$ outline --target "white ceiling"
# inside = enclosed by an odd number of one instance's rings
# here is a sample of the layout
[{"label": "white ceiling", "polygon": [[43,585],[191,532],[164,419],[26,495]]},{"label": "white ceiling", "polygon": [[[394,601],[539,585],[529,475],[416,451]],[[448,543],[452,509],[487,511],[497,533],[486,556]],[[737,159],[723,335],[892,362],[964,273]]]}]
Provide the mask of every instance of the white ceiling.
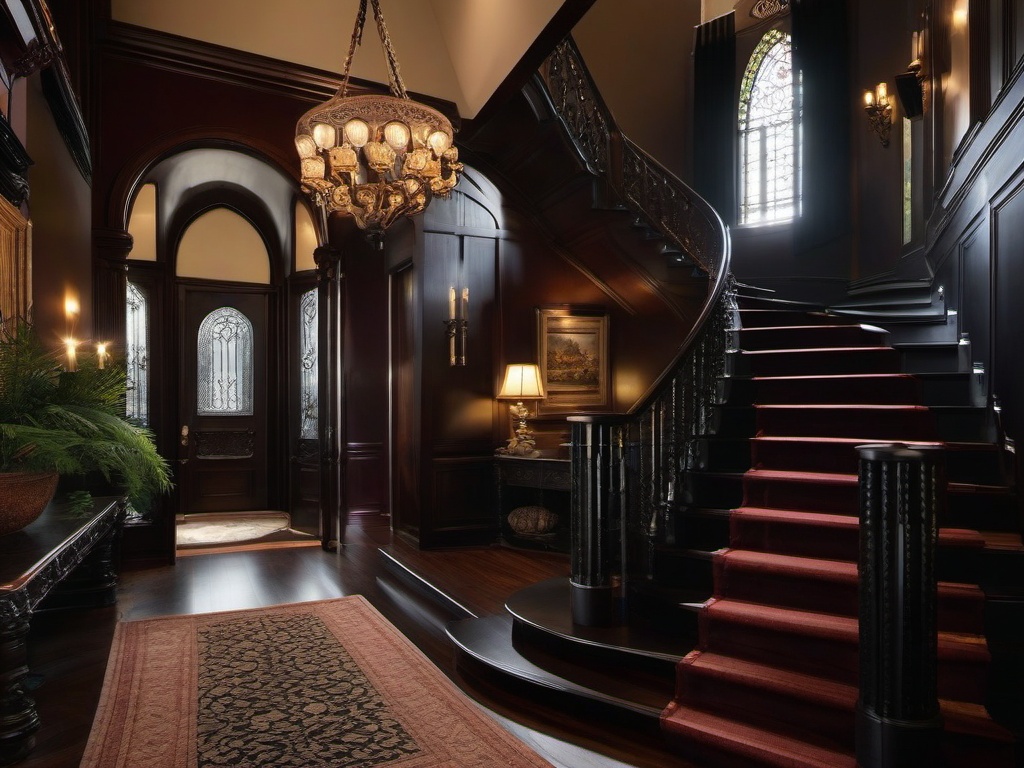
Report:
[{"label": "white ceiling", "polygon": [[[564,0],[384,0],[380,1],[405,86],[408,90],[453,101],[464,119],[474,117],[549,22]],[[193,0],[111,0],[112,15],[115,20],[333,72],[341,72],[347,54],[359,0]],[[386,63],[369,9],[361,47],[356,51],[351,75],[379,83],[387,83]]]}]

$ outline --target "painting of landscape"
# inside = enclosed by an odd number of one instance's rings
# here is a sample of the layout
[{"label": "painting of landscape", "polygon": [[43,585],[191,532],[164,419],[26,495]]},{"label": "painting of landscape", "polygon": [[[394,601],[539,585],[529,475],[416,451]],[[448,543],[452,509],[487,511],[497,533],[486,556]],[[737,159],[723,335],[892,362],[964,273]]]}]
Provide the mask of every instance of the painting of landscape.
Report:
[{"label": "painting of landscape", "polygon": [[607,313],[558,308],[560,309],[539,309],[539,337],[540,365],[547,397],[540,405],[541,412],[562,412],[578,410],[597,410],[609,406],[608,368]]}]

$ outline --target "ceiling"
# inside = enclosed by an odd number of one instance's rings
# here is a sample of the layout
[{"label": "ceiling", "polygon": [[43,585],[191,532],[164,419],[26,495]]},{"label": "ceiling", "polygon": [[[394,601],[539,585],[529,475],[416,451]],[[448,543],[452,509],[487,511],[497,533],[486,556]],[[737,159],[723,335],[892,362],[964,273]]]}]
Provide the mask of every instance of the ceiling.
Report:
[{"label": "ceiling", "polygon": [[[463,118],[473,119],[564,5],[581,5],[559,0],[382,0],[381,5],[406,89],[454,102]],[[118,21],[333,72],[343,70],[360,0],[260,0],[111,0],[112,17]],[[362,42],[354,57],[352,76],[384,84],[388,82],[386,64],[370,9]]]}]

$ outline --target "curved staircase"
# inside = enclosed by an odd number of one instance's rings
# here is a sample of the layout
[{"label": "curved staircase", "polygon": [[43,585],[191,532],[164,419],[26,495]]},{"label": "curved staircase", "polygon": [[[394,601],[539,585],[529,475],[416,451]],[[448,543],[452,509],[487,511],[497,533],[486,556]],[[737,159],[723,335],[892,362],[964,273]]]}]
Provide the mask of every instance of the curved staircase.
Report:
[{"label": "curved staircase", "polygon": [[[728,375],[721,379],[715,415],[681,499],[676,501],[674,533],[655,552],[655,583],[628,627],[588,628],[573,626],[568,617],[568,585],[563,579],[534,586],[508,601],[509,616],[454,622],[448,632],[466,657],[503,674],[634,720],[638,729],[649,732],[658,717],[662,734],[683,759],[698,766],[853,766],[858,673],[858,444],[887,441],[939,444],[947,448],[948,504],[940,520],[938,641],[940,705],[945,728],[942,749],[949,766],[1018,766],[1021,759],[1014,734],[994,721],[985,707],[998,695],[999,681],[1021,680],[1017,649],[1021,600],[1021,547],[1014,495],[989,411],[971,405],[972,373],[944,369],[914,375],[901,372],[906,360],[887,343],[887,332],[810,309],[741,295]],[[671,666],[675,689],[659,714],[656,703],[667,684]],[[942,375],[949,381],[936,390],[927,379]],[[671,618],[681,605],[683,621]]]}]

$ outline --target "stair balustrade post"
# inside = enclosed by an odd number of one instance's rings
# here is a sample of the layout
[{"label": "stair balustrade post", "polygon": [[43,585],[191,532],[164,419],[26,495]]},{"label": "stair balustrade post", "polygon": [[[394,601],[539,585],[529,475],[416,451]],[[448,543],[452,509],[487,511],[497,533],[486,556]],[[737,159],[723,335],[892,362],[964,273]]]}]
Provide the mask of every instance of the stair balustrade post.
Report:
[{"label": "stair balustrade post", "polygon": [[624,514],[626,489],[623,438],[623,428],[628,420],[623,416],[569,416],[571,428],[571,513],[570,586],[572,619],[577,625],[604,626],[621,623],[624,617],[623,580]]},{"label": "stair balustrade post", "polygon": [[911,446],[897,443],[858,446],[860,495],[859,632],[860,684],[856,721],[856,757],[861,768],[900,768],[941,765],[939,747],[942,726],[937,691],[937,586],[935,570],[939,507],[945,498],[944,450],[936,446]]}]

